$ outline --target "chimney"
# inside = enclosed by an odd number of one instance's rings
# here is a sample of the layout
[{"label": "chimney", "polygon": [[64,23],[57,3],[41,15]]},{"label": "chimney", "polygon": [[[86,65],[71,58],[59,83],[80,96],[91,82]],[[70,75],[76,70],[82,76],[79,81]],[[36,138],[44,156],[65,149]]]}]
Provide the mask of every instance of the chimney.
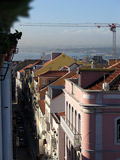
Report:
[{"label": "chimney", "polygon": [[103,77],[104,77],[104,74],[111,72],[108,70],[109,71],[105,70],[93,69],[79,69],[77,72],[78,76],[79,74],[78,79],[78,86],[83,87],[81,88],[86,88],[93,83]]},{"label": "chimney", "polygon": [[51,60],[52,60],[61,55],[63,53],[57,52],[52,52],[51,55]]},{"label": "chimney", "polygon": [[97,64],[94,62],[92,62],[91,68],[94,69],[95,69]]},{"label": "chimney", "polygon": [[78,86],[82,87],[81,86],[81,74],[80,70],[77,71],[78,77]]}]

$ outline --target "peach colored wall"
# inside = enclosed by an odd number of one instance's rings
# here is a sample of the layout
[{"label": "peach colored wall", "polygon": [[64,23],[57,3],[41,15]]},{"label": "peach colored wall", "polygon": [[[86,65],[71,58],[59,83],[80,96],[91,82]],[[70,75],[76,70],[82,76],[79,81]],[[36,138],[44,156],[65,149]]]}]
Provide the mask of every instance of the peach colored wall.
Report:
[{"label": "peach colored wall", "polygon": [[78,115],[81,111],[81,109],[78,103],[75,102],[77,101],[75,101],[68,97],[70,96],[66,95],[66,100],[68,103],[68,119],[69,117],[69,105],[70,103],[71,107],[70,119],[71,125],[72,123],[72,106],[74,108],[73,117],[73,126],[75,129],[75,109],[77,112],[77,131],[78,129]]},{"label": "peach colored wall", "polygon": [[[106,113],[106,115],[104,112],[103,117],[103,125],[102,123],[103,127],[103,150],[107,150],[106,151],[103,155],[103,160],[109,159],[110,160],[117,160],[115,159],[120,158],[120,152],[117,153],[116,151],[114,152],[113,152],[114,150],[118,150],[120,149],[120,145],[115,145],[114,140],[115,133],[114,132],[114,123],[115,117],[116,119],[119,115],[118,113],[116,114],[108,113],[110,114]],[[107,110],[103,110],[106,112],[111,112],[112,110],[113,109],[109,110],[109,109]],[[120,109],[116,109],[115,111],[115,109],[112,111],[116,112],[114,111],[118,112],[119,111],[120,113]],[[112,149],[113,151],[111,151]]]},{"label": "peach colored wall", "polygon": [[88,158],[90,160],[94,160],[94,153],[92,152],[85,152],[84,150],[95,150],[95,115],[93,114],[87,114],[83,112],[82,113],[82,118],[81,116],[82,120],[81,122],[82,126],[81,125],[82,129],[82,149],[83,151],[82,152],[83,160],[86,160]]},{"label": "peach colored wall", "polygon": [[117,116],[113,114],[109,114],[105,113],[107,114],[103,114],[103,123],[102,121],[103,129],[103,149],[112,149],[114,146],[114,118]]},{"label": "peach colored wall", "polygon": [[[108,113],[110,114],[106,113],[106,115],[104,112],[103,117],[103,125],[102,123],[103,127],[103,148],[104,150],[108,150],[113,149],[114,151],[114,149],[118,150],[120,149],[120,145],[115,145],[114,138],[115,135],[114,130],[114,122],[115,118],[119,117],[120,114],[116,113],[117,114],[113,113],[115,114],[110,113],[112,114]],[[118,111],[120,112],[120,109],[114,110],[116,109],[112,110],[115,112],[119,112]],[[111,112],[112,108],[111,110],[105,110],[105,112]]]},{"label": "peach colored wall", "polygon": [[[120,104],[120,99],[119,97],[120,93],[118,92],[108,91],[110,92],[100,91],[90,91],[84,90],[79,87],[78,88],[76,84],[74,89],[75,93],[73,94],[71,94],[72,88],[71,81],[67,80],[66,79],[65,85],[65,89],[69,94],[66,93],[65,96],[65,100],[68,101],[68,106],[69,108],[69,104],[71,104],[71,108],[74,107],[74,113],[76,109],[76,111],[81,114],[81,124],[82,148],[82,160],[95,160],[95,152],[86,152],[83,150],[95,150],[96,132],[96,113],[86,113],[81,110],[82,109],[86,107],[80,106],[80,104],[85,104],[83,105],[89,104],[104,104],[108,106],[109,108],[109,104],[113,106],[117,104]],[[102,109],[102,146],[104,151],[102,160],[115,160],[118,158],[120,158],[120,152],[113,152],[113,150],[120,150],[120,145],[115,145],[114,142],[114,135],[115,137],[114,128],[114,121],[119,115],[120,109],[112,109],[114,108],[109,109],[105,107],[106,108]],[[72,108],[71,111],[71,116],[70,116],[72,119]],[[75,122],[75,115],[74,117],[74,124]],[[78,115],[77,117],[77,123],[78,123]],[[93,106],[91,105],[90,109]],[[69,113],[69,109],[68,109],[68,113]],[[77,128],[78,128],[78,124],[77,124]],[[108,150],[109,152],[106,151]]]},{"label": "peach colored wall", "polygon": [[[119,92],[115,92],[111,91],[107,92],[108,91],[104,92],[106,91],[92,91],[88,90],[90,91],[80,89],[77,85],[74,85],[74,89],[75,93],[73,96],[80,102],[86,104],[120,104],[120,96]],[[72,87],[71,83],[73,82],[67,81],[65,83],[65,90],[69,93],[71,94],[72,92]],[[98,100],[98,96],[99,98],[101,100]]]}]

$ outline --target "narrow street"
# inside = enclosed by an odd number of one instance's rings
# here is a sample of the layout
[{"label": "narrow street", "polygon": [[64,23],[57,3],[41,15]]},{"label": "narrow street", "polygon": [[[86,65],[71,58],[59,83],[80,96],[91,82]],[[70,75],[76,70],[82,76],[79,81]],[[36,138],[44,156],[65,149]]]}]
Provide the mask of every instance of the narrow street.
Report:
[{"label": "narrow street", "polygon": [[[25,118],[24,114],[21,112],[18,105],[14,103],[13,106],[13,114],[15,121],[17,130],[16,133],[16,138],[18,135],[19,139],[18,146],[16,146],[16,160],[37,160],[37,148],[34,137],[33,136],[31,132],[29,121],[26,119]],[[21,130],[18,129],[23,129]],[[22,138],[22,142],[21,140]]]},{"label": "narrow street", "polygon": [[18,160],[33,160],[33,159],[30,152],[27,147],[18,147],[17,156],[18,156]]}]

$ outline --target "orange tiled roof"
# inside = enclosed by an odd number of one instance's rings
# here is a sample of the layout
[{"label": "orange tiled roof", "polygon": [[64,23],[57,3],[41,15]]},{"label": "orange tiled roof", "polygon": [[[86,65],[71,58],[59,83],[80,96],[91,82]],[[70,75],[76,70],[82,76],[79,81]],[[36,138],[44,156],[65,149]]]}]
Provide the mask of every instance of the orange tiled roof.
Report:
[{"label": "orange tiled roof", "polygon": [[65,116],[65,112],[61,112],[57,114],[57,115],[60,120],[60,116]]},{"label": "orange tiled roof", "polygon": [[80,75],[76,74],[70,78],[75,79],[73,78],[78,79],[78,76]]},{"label": "orange tiled roof", "polygon": [[75,64],[78,66],[80,66],[75,62],[74,62],[68,66],[70,67]]},{"label": "orange tiled roof", "polygon": [[[49,63],[53,62],[56,59],[61,55],[57,56],[56,58],[53,59],[53,60],[51,60],[45,63],[44,66],[47,66]],[[61,54],[62,55],[62,54]]]},{"label": "orange tiled roof", "polygon": [[[109,74],[107,78],[106,77],[105,82],[109,84],[110,85],[113,81],[114,80],[120,75],[120,62],[119,62],[107,68],[110,69],[115,69],[115,71],[114,72]],[[102,85],[104,82],[103,78],[102,81],[96,84],[90,88],[88,89],[93,90],[102,90]]]},{"label": "orange tiled roof", "polygon": [[41,112],[42,110],[43,115],[45,115],[45,104],[44,100],[39,100],[38,102],[40,106]]},{"label": "orange tiled roof", "polygon": [[30,64],[23,68],[24,69],[19,70],[20,73],[25,72],[23,71],[27,68],[29,68],[33,66],[39,62],[40,60],[34,63],[35,64]]},{"label": "orange tiled roof", "polygon": [[51,60],[45,63],[44,62],[44,66],[45,66],[52,62]]},{"label": "orange tiled roof", "polygon": [[51,113],[51,116],[54,118],[55,122],[59,124],[60,122],[60,116],[64,116],[65,114],[65,112],[61,112],[59,113]]},{"label": "orange tiled roof", "polygon": [[67,71],[48,71],[46,72],[41,74],[37,77],[61,77],[65,75],[65,74],[69,72]]},{"label": "orange tiled roof", "polygon": [[28,65],[22,69],[18,71],[21,73],[27,68],[31,68],[29,67],[33,66],[33,64],[30,64]]}]

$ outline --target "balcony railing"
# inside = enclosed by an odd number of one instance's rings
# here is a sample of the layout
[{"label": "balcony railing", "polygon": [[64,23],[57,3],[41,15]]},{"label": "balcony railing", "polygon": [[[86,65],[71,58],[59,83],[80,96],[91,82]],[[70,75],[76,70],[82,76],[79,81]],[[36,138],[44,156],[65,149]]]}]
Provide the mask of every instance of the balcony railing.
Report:
[{"label": "balcony railing", "polygon": [[67,116],[61,116],[61,126],[63,129],[66,135],[67,135],[73,146],[76,150],[79,150],[81,145],[81,136],[76,130],[70,122],[66,117]]}]

